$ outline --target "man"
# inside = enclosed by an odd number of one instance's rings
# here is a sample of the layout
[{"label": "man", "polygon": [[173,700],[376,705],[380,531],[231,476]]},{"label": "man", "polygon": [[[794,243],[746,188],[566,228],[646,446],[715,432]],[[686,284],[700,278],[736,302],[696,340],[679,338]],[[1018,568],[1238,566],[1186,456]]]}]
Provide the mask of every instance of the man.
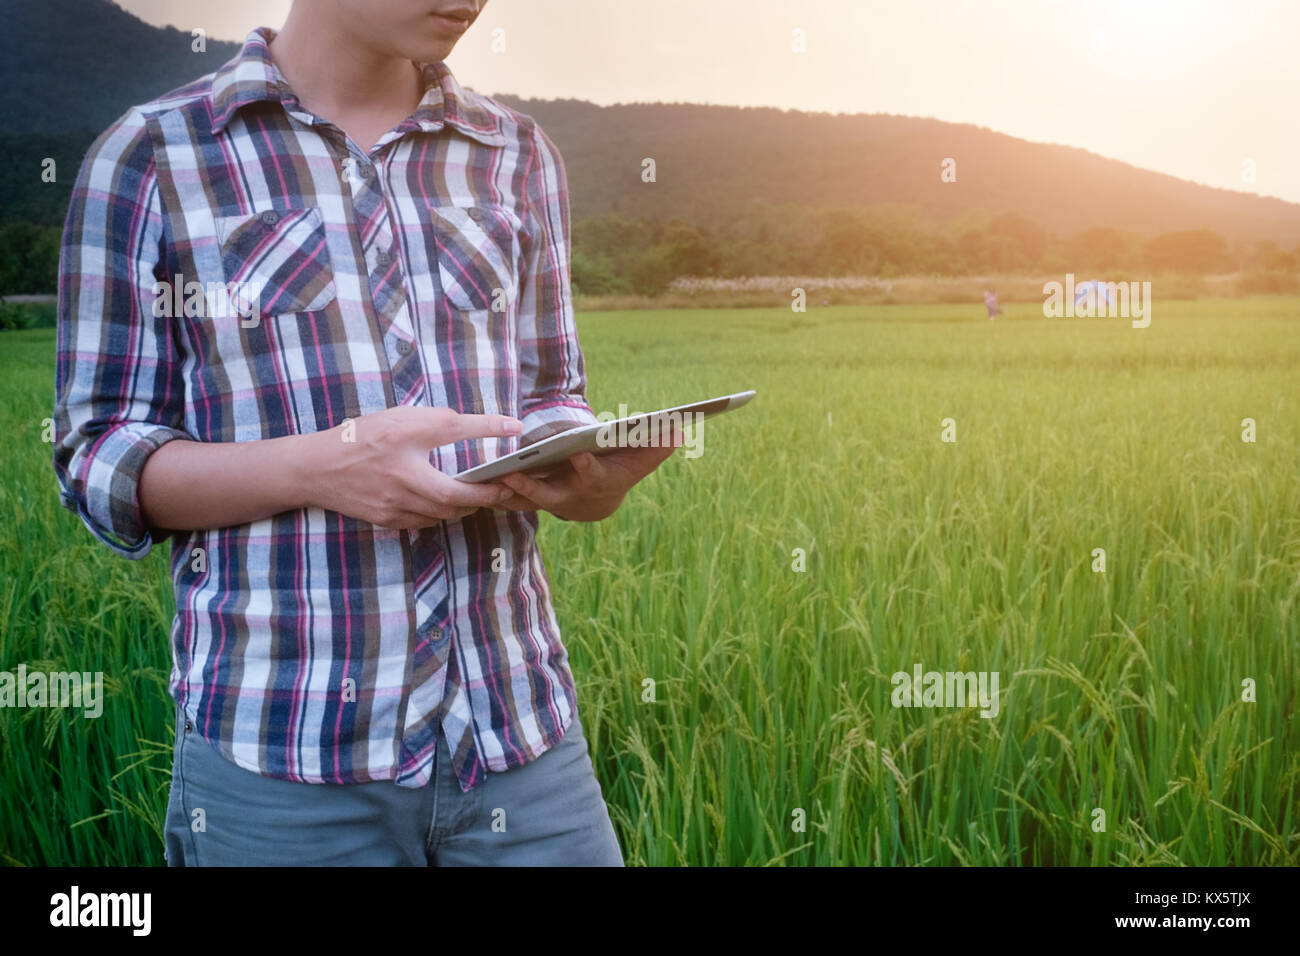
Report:
[{"label": "man", "polygon": [[65,504],[117,553],[138,559],[169,537],[177,610],[171,633],[177,741],[165,838],[170,865],[623,863],[592,766],[535,536],[539,509],[567,520],[598,521],[615,511],[630,488],[671,454],[672,446],[576,456],[562,474],[471,486],[450,476],[571,426],[593,423],[569,290],[569,208],[564,168],[555,147],[531,119],[460,86],[442,62],[487,0],[296,0],[282,30],[254,30],[237,56],[214,73],[128,113],[98,139],[82,167],[68,216],[61,261],[55,464]]},{"label": "man", "polygon": [[988,313],[988,317],[989,321],[993,321],[996,315],[1001,315],[1003,312],[999,305],[996,293],[990,288],[986,288],[983,293],[984,299]]}]

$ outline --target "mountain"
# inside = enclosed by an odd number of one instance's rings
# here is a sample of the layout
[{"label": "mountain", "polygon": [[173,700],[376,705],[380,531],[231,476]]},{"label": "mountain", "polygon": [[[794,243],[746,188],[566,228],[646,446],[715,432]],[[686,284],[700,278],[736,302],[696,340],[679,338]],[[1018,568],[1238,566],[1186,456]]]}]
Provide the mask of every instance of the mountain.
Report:
[{"label": "mountain", "polygon": [[[652,219],[681,218],[705,227],[736,220],[755,199],[832,209],[902,206],[935,223],[1012,213],[1038,224],[1051,236],[1068,236],[1092,227],[1111,226],[1139,236],[1208,227],[1233,241],[1267,239],[1293,246],[1300,238],[1300,204],[1195,184],[1070,147],[1028,142],[984,128],[898,115],[853,115],[672,103],[598,105],[576,100],[536,100],[501,94],[498,99],[537,118],[565,155],[575,220],[615,213]],[[147,25],[107,0],[7,0],[7,29],[0,32],[0,151],[0,219],[60,225],[74,171],[91,139],[129,107],[211,71],[237,52],[238,44],[208,39],[206,53],[192,53],[189,33]],[[58,183],[40,182],[40,160],[52,156],[58,161]],[[941,182],[940,164],[948,156],[956,160],[956,182]],[[642,159],[656,160],[656,182],[642,183]]]},{"label": "mountain", "polygon": [[108,0],[5,0],[5,29],[0,32],[0,57],[4,78],[0,86],[0,132],[62,134],[102,131],[132,105],[143,102],[213,70],[239,51],[239,43],[206,39],[206,52],[192,52],[192,34],[177,29],[152,27]]},{"label": "mountain", "polygon": [[[77,169],[93,138],[131,107],[212,71],[239,51],[239,43],[206,39],[206,52],[193,52],[193,36],[177,29],[152,27],[108,0],[5,0],[5,29],[0,31],[0,184],[0,222],[13,220],[61,227]],[[50,184],[42,180],[43,162],[55,159],[56,181]]]},{"label": "mountain", "polygon": [[[1196,184],[1067,146],[1029,142],[980,127],[898,115],[837,115],[762,108],[653,103],[603,106],[575,100],[531,100],[501,94],[497,99],[536,117],[563,152],[571,184],[575,218],[610,211],[650,217],[672,215],[698,221],[723,220],[753,197],[808,206],[859,207],[887,204],[910,205],[937,222],[978,213],[1014,213],[1041,224],[1050,235],[1070,235],[1091,227],[1111,226],[1144,236],[1186,229],[1210,228],[1230,239],[1271,239],[1293,244],[1300,239],[1300,204]],[[656,183],[641,182],[641,162],[648,156],[656,161]],[[941,182],[941,164],[946,157],[956,160],[956,182]]]}]

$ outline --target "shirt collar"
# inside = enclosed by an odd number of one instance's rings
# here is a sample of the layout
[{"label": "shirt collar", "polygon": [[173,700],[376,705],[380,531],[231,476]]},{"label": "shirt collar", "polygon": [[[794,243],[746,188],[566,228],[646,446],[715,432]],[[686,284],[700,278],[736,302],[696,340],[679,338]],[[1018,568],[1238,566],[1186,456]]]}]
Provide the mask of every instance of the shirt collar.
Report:
[{"label": "shirt collar", "polygon": [[[281,102],[287,110],[302,118],[305,112],[270,56],[268,45],[275,35],[275,30],[260,27],[249,33],[239,53],[216,72],[212,84],[212,132],[218,135],[242,107],[258,101]],[[448,126],[485,145],[502,147],[506,142],[499,117],[475,102],[458,83],[444,62],[417,64],[423,72],[425,92],[416,110],[394,132],[420,131],[437,132]]]}]

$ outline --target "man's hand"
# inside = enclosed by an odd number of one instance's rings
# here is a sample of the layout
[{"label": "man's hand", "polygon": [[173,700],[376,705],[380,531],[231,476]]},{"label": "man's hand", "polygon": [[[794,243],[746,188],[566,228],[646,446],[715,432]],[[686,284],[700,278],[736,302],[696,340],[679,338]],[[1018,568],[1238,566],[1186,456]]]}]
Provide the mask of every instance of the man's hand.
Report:
[{"label": "man's hand", "polygon": [[457,481],[433,467],[429,459],[432,448],[469,439],[518,435],[523,425],[516,419],[497,415],[460,414],[445,408],[399,406],[360,417],[353,424],[355,441],[342,441],[341,426],[319,434],[311,458],[309,502],[314,506],[336,511],[382,527],[398,529],[424,528],[443,520],[461,519],[482,507],[499,507],[514,496],[511,489],[495,483],[472,484]]},{"label": "man's hand", "polygon": [[515,492],[514,496],[494,507],[512,510],[544,510],[563,519],[573,521],[598,521],[610,516],[620,505],[629,490],[666,460],[683,442],[681,431],[675,427],[670,444],[663,447],[624,448],[599,456],[585,451],[570,458],[568,467],[558,474],[544,478],[535,478],[518,472],[497,479]]},{"label": "man's hand", "polygon": [[212,529],[249,523],[288,511],[317,506],[384,527],[399,529],[423,528],[444,520],[461,518],[480,508],[496,506],[513,496],[512,490],[500,484],[470,484],[456,481],[434,468],[429,459],[432,448],[472,438],[517,436],[523,427],[518,420],[502,416],[463,415],[444,408],[398,406],[360,417],[353,422],[324,431],[251,441],[214,443],[180,440],[169,441],[148,456],[141,473],[138,498],[143,518],[154,531]]}]

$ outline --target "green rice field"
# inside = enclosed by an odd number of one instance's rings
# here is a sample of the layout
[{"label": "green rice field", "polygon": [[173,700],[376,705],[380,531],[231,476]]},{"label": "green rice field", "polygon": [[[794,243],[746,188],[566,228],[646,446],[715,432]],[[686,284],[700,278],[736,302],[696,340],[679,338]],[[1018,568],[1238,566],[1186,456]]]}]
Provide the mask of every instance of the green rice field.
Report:
[{"label": "green rice field", "polygon": [[[1150,328],[1134,330],[1126,319],[1046,319],[1028,304],[989,324],[981,304],[594,313],[579,317],[594,410],[645,410],[753,387],[760,394],[747,408],[704,425],[701,457],[678,453],[608,520],[591,526],[543,518],[542,543],[594,760],[628,864],[636,865],[1296,865],[1300,860],[1300,728],[1296,720],[1300,627],[1300,297],[1161,302],[1158,288]],[[104,671],[108,697],[98,720],[59,708],[0,709],[0,861],[10,865],[161,865],[172,734],[167,633],[174,605],[162,550],[136,564],[113,556],[60,506],[42,423],[53,407],[53,331],[0,333],[0,433],[7,439],[0,506],[0,669]],[[968,706],[895,707],[893,674],[924,671],[997,673],[997,715]]]}]

